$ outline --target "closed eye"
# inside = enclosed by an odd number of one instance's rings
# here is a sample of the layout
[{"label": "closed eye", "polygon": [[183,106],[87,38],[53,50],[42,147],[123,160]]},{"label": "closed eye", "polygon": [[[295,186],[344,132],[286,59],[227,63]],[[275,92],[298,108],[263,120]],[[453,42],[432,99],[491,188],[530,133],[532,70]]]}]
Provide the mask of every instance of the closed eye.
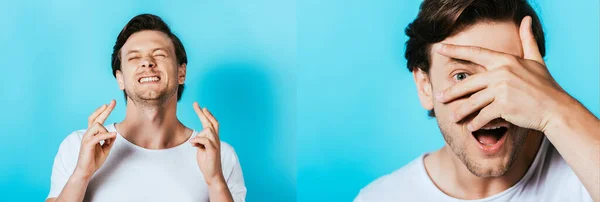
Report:
[{"label": "closed eye", "polygon": [[128,58],[128,61],[136,60],[140,58],[141,57],[136,56]]}]

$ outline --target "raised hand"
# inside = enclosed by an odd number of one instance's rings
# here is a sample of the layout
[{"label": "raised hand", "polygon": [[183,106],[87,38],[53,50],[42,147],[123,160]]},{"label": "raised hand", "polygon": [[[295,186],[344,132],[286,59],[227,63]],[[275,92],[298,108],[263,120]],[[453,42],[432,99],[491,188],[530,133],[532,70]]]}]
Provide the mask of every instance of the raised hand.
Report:
[{"label": "raised hand", "polygon": [[[103,125],[105,121],[116,105],[116,100],[111,100],[109,105],[104,104],[95,111],[88,119],[88,128],[83,136],[77,164],[74,174],[89,178],[100,168],[105,161],[116,138],[116,132],[108,132],[106,128]],[[102,145],[100,141],[104,141]]]},{"label": "raised hand", "polygon": [[197,162],[200,169],[204,176],[206,183],[210,186],[217,183],[224,182],[224,178],[222,173],[220,144],[219,133],[219,123],[209,111],[205,108],[201,109],[197,102],[194,102],[193,107],[202,124],[203,130],[199,132],[197,136],[191,139],[189,142],[198,148],[197,151]]},{"label": "raised hand", "polygon": [[439,54],[449,57],[469,61],[485,67],[488,71],[484,73],[473,75],[437,94],[436,98],[439,102],[446,103],[460,98],[470,94],[473,94],[454,111],[452,119],[457,122],[478,111],[478,115],[466,126],[469,130],[474,131],[479,129],[489,122],[497,118],[502,118],[518,126],[544,132],[549,123],[559,112],[553,111],[561,106],[577,103],[561,88],[551,76],[543,60],[531,30],[531,17],[527,16],[523,20],[520,27],[520,35],[524,54],[523,57],[516,56],[478,47],[443,44],[436,44],[434,48]]}]

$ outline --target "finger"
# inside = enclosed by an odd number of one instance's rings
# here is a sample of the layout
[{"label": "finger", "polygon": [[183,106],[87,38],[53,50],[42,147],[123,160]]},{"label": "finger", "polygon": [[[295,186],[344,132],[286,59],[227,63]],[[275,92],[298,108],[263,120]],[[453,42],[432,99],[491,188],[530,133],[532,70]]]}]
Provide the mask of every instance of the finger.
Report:
[{"label": "finger", "polygon": [[205,117],[207,117],[209,121],[210,121],[215,133],[217,134],[214,134],[218,136],[219,128],[219,124],[215,117],[212,114],[207,108],[204,108],[203,110]]},{"label": "finger", "polygon": [[208,128],[203,130],[196,136],[204,137],[208,138],[212,143],[216,145],[218,139],[212,130],[213,129]]},{"label": "finger", "polygon": [[94,121],[95,122],[99,122],[97,123],[103,124],[114,108],[116,104],[116,102],[115,100],[111,100],[111,101],[107,108],[99,115],[98,116]]},{"label": "finger", "polygon": [[469,61],[482,66],[486,67],[488,70],[493,69],[501,65],[500,61],[504,61],[498,58],[505,57],[506,54],[475,46],[463,46],[459,45],[436,43],[433,48],[438,53],[442,55],[447,57]]},{"label": "finger", "polygon": [[[214,149],[214,145],[212,145],[211,141],[207,138],[206,137],[196,136],[190,140],[190,143],[196,147],[198,147],[202,149],[208,149],[212,150]],[[202,148],[203,147],[205,148]]]},{"label": "finger", "polygon": [[475,93],[472,95],[454,111],[452,119],[455,123],[463,119],[469,115],[487,106],[494,101],[495,96],[494,92],[488,89],[484,89]]},{"label": "finger", "polygon": [[116,134],[115,137],[110,138],[106,139],[105,140],[103,145],[101,146],[104,151],[106,152],[110,151],[110,150],[114,144],[114,143],[116,139]]},{"label": "finger", "polygon": [[493,120],[501,117],[501,113],[500,112],[494,104],[493,103],[483,108],[475,118],[467,125],[468,130],[473,131],[479,130],[482,127]]},{"label": "finger", "polygon": [[103,145],[101,146],[107,146],[112,144],[116,138],[116,135],[115,138],[111,138],[105,139]]},{"label": "finger", "polygon": [[99,133],[104,133],[108,132],[105,127],[100,124],[101,123],[95,122],[88,128],[88,129],[84,135],[84,138],[89,136],[92,137],[98,134]]},{"label": "finger", "polygon": [[103,105],[96,109],[88,118],[88,128],[91,127],[91,126],[93,122],[99,114],[105,110],[107,106],[108,105],[104,104]]},{"label": "finger", "polygon": [[446,103],[465,96],[469,94],[474,93],[478,91],[487,87],[494,77],[491,76],[494,75],[494,72],[488,72],[473,75],[469,77],[462,81],[458,82],[442,91],[438,92],[436,95],[436,100],[442,103]]},{"label": "finger", "polygon": [[538,46],[532,31],[532,20],[531,16],[528,16],[524,17],[521,23],[519,32],[523,50],[524,58],[526,59],[533,60],[541,64],[545,65],[545,63],[542,57]]},{"label": "finger", "polygon": [[101,132],[103,133],[99,133],[92,138],[91,143],[96,144],[100,143],[100,141],[105,140],[107,139],[116,137],[116,132]]},{"label": "finger", "polygon": [[201,122],[203,128],[206,128],[211,127],[211,124],[207,117],[204,114],[202,110],[196,101],[195,103],[194,101],[193,106],[193,107]]}]

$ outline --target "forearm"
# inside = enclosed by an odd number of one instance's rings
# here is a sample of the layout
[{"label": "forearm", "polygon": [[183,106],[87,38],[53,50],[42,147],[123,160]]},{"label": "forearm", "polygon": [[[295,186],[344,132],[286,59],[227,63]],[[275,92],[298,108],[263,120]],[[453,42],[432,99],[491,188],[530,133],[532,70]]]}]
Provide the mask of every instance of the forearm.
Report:
[{"label": "forearm", "polygon": [[576,101],[570,105],[559,106],[556,114],[544,131],[545,134],[572,169],[586,188],[594,201],[600,202],[600,120],[596,117],[582,105]]},{"label": "forearm", "polygon": [[56,202],[79,202],[83,201],[88,184],[89,184],[90,176],[88,176],[74,172],[70,177],[67,183],[55,201]]},{"label": "forearm", "polygon": [[233,202],[233,199],[228,187],[224,179],[221,179],[214,183],[212,183],[208,186],[209,192],[209,198],[211,202]]}]

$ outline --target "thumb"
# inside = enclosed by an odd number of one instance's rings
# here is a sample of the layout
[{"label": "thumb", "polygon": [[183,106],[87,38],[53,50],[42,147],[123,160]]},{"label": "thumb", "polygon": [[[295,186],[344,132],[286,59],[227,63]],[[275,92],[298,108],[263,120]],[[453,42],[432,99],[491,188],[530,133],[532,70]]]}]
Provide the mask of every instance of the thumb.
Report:
[{"label": "thumb", "polygon": [[527,17],[524,17],[520,25],[520,29],[519,31],[525,60],[526,59],[533,60],[545,65],[545,63],[542,57],[540,52],[536,41],[532,31],[532,18],[529,16],[525,16]]}]

